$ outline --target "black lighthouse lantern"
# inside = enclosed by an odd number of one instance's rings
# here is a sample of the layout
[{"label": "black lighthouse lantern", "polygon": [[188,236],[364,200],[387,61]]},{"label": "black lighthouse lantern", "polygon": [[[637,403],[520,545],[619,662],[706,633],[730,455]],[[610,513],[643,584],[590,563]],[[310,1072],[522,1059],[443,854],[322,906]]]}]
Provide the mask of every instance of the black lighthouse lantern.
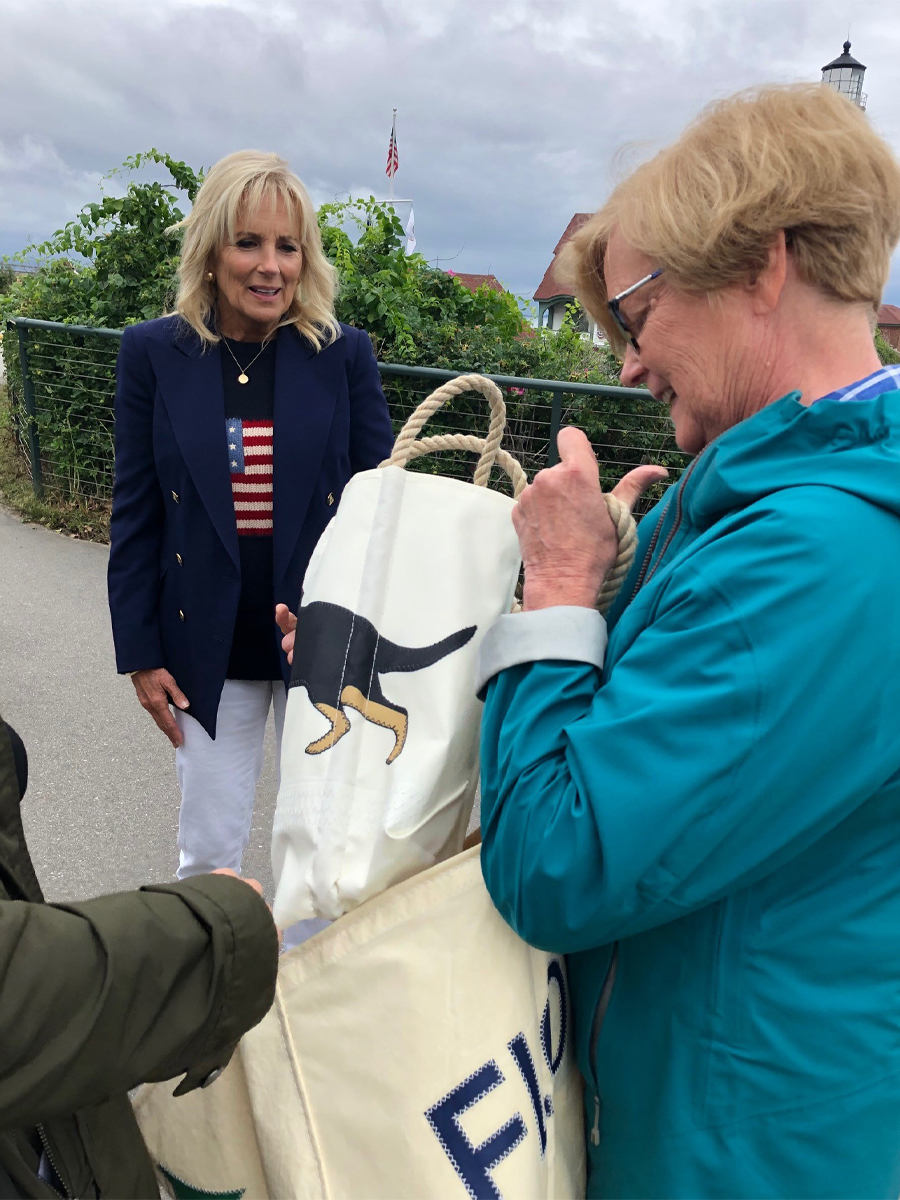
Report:
[{"label": "black lighthouse lantern", "polygon": [[850,53],[851,44],[849,40],[843,44],[843,53],[822,68],[822,82],[838,91],[862,109],[866,108],[867,95],[862,91],[866,67],[855,59]]}]

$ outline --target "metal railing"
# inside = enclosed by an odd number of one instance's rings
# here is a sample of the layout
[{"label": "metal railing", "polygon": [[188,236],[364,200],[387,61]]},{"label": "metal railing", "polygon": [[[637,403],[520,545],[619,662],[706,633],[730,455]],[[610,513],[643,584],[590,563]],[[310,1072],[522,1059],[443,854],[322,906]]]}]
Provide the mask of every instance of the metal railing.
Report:
[{"label": "metal railing", "polygon": [[[111,499],[113,479],[115,362],[122,331],[19,318],[8,320],[4,355],[14,396],[10,405],[19,446],[27,464],[35,493],[69,501],[107,502]],[[503,445],[521,462],[529,476],[557,461],[556,436],[562,424],[574,423],[587,429],[600,463],[603,486],[608,487],[628,469],[645,461],[663,462],[675,478],[687,461],[675,445],[668,414],[645,391],[602,384],[487,374],[503,390],[509,419]],[[393,423],[398,430],[421,400],[439,384],[469,371],[378,363]],[[428,433],[487,432],[489,414],[481,396],[462,395],[436,414],[429,423]],[[447,454],[415,461],[412,468],[471,477],[472,456]],[[18,342],[15,370],[10,370],[14,336]]]}]

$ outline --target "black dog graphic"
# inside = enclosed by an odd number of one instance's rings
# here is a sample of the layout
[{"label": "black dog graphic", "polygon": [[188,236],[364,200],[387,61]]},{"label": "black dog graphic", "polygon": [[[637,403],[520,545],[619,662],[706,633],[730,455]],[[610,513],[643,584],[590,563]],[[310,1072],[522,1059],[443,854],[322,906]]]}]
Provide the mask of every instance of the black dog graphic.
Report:
[{"label": "black dog graphic", "polygon": [[334,746],[350,729],[350,723],[343,710],[345,706],[358,711],[365,719],[394,732],[395,744],[386,762],[391,763],[402,753],[408,730],[408,711],[392,703],[383,695],[379,675],[395,672],[415,672],[433,665],[470,641],[476,631],[476,626],[465,628],[430,646],[415,648],[398,645],[380,635],[372,623],[348,609],[326,602],[314,602],[299,609],[290,687],[305,686],[311,703],[332,723],[329,732],[305,748],[307,754],[320,754]]}]

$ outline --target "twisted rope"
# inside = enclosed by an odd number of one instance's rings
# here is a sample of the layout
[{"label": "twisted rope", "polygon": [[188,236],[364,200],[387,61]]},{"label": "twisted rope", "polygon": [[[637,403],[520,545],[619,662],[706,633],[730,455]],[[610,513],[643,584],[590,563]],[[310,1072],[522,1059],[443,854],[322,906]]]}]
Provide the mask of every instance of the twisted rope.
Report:
[{"label": "twisted rope", "polygon": [[[496,464],[506,472],[513,484],[513,496],[517,499],[527,484],[527,477],[520,463],[500,446],[506,423],[506,407],[502,394],[496,384],[482,375],[472,374],[458,377],[443,384],[420,403],[397,436],[391,456],[379,465],[404,468],[414,459],[429,453],[446,450],[466,450],[480,454],[473,479],[476,486],[488,487],[491,468]],[[418,438],[428,419],[447,401],[467,391],[479,391],[487,398],[491,409],[491,420],[487,437],[483,439],[473,435],[455,434]],[[628,507],[611,494],[603,494],[619,540],[618,554],[615,564],[602,585],[597,601],[597,608],[603,616],[609,611],[634,559],[637,541],[636,524]],[[512,611],[520,611],[517,603]]]},{"label": "twisted rope", "polygon": [[[407,462],[424,455],[441,450],[454,449],[467,450],[483,454],[487,439],[481,439],[472,435],[454,434],[422,438],[412,444],[407,451]],[[519,462],[505,450],[497,448],[493,461],[506,472],[513,484],[513,496],[516,500],[527,485],[527,475]],[[479,486],[487,486],[479,483],[476,477],[475,483]]]},{"label": "twisted rope", "polygon": [[[381,464],[405,467],[412,458],[432,451],[463,448],[475,451],[480,455],[474,477],[475,486],[488,486],[491,468],[499,458],[499,450],[506,423],[506,407],[501,393],[496,384],[481,375],[471,374],[458,377],[440,386],[417,407],[397,437],[390,459]],[[487,437],[483,440],[471,436],[464,447],[456,439],[469,435],[442,435],[422,440],[429,443],[428,449],[411,452],[418,435],[427,421],[442,405],[455,396],[468,391],[480,391],[487,399],[491,409],[491,420]]]},{"label": "twisted rope", "polygon": [[637,527],[631,512],[626,505],[611,493],[604,493],[604,499],[611,518],[616,529],[619,544],[616,562],[604,581],[598,596],[596,606],[600,613],[605,616],[611,607],[633,563],[637,544]]}]

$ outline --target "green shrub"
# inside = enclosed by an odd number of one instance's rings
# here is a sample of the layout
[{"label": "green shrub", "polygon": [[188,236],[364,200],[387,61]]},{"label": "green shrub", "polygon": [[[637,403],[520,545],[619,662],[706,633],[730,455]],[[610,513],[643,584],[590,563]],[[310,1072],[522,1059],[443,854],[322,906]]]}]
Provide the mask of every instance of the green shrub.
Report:
[{"label": "green shrub", "polygon": [[875,336],[875,346],[880,360],[883,365],[887,365],[900,363],[900,353],[889,344],[880,331],[876,329]]},{"label": "green shrub", "polygon": [[[168,183],[130,179],[122,197],[105,194],[47,241],[22,252],[40,256],[40,269],[17,278],[0,298],[0,322],[12,316],[112,329],[160,315],[172,300],[180,239],[165,232],[183,217],[181,194],[190,202],[199,187],[203,175],[157,150],[132,156],[111,176],[132,174],[149,163],[165,168]],[[30,367],[34,382],[43,474],[49,492],[63,499],[73,496],[108,498],[111,490],[114,368],[117,343],[96,337],[32,331],[28,337]],[[8,349],[16,334],[5,334],[11,420],[25,451],[25,423],[18,354]]]}]

